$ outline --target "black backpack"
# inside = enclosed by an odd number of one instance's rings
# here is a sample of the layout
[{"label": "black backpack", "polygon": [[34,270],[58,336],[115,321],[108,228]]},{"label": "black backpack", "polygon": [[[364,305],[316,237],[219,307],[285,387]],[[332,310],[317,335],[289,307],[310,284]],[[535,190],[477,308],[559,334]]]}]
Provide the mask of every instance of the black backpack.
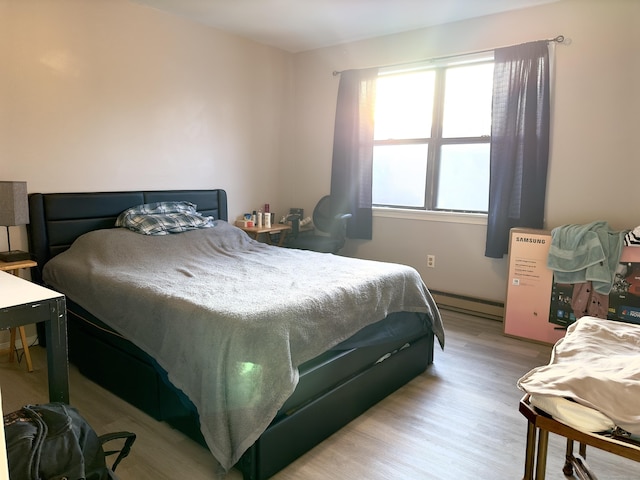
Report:
[{"label": "black backpack", "polygon": [[[27,405],[17,411],[4,416],[4,422],[10,480],[117,480],[114,470],[121,460],[127,456],[136,437],[132,432],[119,432],[98,436],[76,409],[61,402],[39,405]],[[114,439],[124,439],[124,446],[119,450],[104,452],[103,444]],[[106,464],[106,456],[120,453],[110,469]]]}]

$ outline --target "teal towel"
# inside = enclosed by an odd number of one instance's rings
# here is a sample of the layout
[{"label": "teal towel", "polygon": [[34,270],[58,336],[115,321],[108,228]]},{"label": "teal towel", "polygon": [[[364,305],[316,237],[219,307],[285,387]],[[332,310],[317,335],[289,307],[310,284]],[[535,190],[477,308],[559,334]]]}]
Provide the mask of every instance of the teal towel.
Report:
[{"label": "teal towel", "polygon": [[613,232],[605,221],[597,221],[584,225],[566,225],[558,227],[552,230],[552,239],[547,262],[548,267],[554,271],[555,282],[569,284],[591,282],[596,292],[607,295],[609,294],[613,283],[616,267],[621,255],[625,232]]}]

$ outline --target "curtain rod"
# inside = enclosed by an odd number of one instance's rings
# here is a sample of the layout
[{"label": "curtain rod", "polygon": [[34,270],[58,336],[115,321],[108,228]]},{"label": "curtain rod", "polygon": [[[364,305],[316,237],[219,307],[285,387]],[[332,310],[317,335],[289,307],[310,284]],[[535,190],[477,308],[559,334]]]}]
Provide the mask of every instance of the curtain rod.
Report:
[{"label": "curtain rod", "polygon": [[[386,68],[427,62],[431,62],[445,59],[477,54],[492,52],[499,48],[506,48],[504,47],[495,47],[497,48],[488,49],[465,53],[449,55],[447,56],[436,57],[424,60],[420,60],[409,62],[380,66],[377,68]],[[544,40],[548,43],[554,42],[559,43],[564,43],[566,39],[565,39],[564,35],[559,35],[553,38]],[[335,71],[335,70],[331,73],[335,76],[340,75],[343,71]]]}]

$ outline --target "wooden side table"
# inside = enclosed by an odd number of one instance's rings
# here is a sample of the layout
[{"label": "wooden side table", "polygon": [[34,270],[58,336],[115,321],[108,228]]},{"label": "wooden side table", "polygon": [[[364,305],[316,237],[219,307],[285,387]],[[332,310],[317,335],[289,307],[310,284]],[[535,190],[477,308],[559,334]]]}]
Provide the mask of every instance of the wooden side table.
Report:
[{"label": "wooden side table", "polygon": [[266,235],[266,243],[271,244],[271,235],[278,233],[280,234],[280,238],[277,246],[283,246],[286,235],[292,228],[290,225],[278,223],[273,225],[270,227],[237,227],[244,231],[256,240],[259,240],[260,235]]},{"label": "wooden side table", "polygon": [[[528,419],[524,480],[545,480],[549,432],[556,434],[567,439],[567,444],[565,454],[565,464],[563,468],[564,475],[573,477],[574,473],[579,479],[597,479],[586,462],[586,447],[589,446],[636,461],[640,463],[640,445],[628,439],[617,439],[594,433],[581,432],[550,417],[539,413],[529,402],[528,394],[521,399],[519,406],[519,412]],[[574,455],[574,442],[579,442],[579,455]]]},{"label": "wooden side table", "polygon": [[[32,373],[33,369],[32,360],[30,354],[25,330],[24,326],[10,327],[9,361],[10,362],[14,362],[15,356],[16,328],[18,330],[22,344],[28,371]],[[36,267],[38,263],[32,260],[22,260],[24,261],[10,262],[6,262],[0,261],[0,271],[7,271],[12,273],[16,276],[19,276],[19,271],[22,269]]]}]

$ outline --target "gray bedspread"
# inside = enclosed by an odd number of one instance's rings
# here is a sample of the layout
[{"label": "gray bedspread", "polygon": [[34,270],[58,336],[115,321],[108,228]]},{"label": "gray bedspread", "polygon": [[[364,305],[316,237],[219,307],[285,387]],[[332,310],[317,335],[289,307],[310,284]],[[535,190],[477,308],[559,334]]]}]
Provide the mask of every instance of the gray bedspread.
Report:
[{"label": "gray bedspread", "polygon": [[198,410],[203,435],[212,453],[225,469],[232,467],[244,451],[255,442],[296,387],[299,365],[325,351],[369,324],[379,321],[394,311],[424,312],[432,323],[432,328],[443,347],[444,334],[440,316],[432,298],[416,270],[407,266],[276,247],[253,241],[240,229],[218,220],[215,227],[166,236],[145,236],[121,228],[93,231],[78,238],[68,250],[49,261],[44,270],[45,281],[128,338],[158,361],[167,372],[172,383],[186,393]]}]

